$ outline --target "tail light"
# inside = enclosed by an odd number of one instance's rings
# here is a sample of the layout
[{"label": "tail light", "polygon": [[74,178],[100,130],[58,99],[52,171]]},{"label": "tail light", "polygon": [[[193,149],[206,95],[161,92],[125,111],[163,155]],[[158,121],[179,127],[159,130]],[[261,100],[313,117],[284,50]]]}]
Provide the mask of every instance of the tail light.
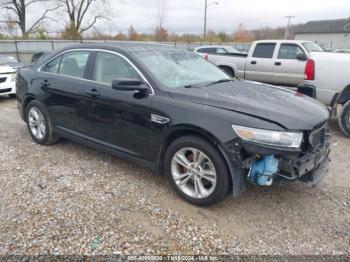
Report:
[{"label": "tail light", "polygon": [[306,64],[305,71],[305,80],[314,80],[315,78],[315,64],[314,60],[310,59],[308,59]]},{"label": "tail light", "polygon": [[210,55],[206,54],[204,56],[205,61],[206,60],[208,60],[208,56]]}]

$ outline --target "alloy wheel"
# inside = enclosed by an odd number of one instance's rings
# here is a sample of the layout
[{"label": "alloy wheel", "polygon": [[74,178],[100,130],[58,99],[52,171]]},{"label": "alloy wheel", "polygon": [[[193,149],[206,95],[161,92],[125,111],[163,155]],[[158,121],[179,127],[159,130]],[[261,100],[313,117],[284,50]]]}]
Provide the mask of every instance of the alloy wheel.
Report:
[{"label": "alloy wheel", "polygon": [[46,133],[46,126],[45,119],[43,115],[39,109],[35,107],[31,107],[28,113],[28,120],[30,131],[35,138],[39,140],[43,139],[45,137]]},{"label": "alloy wheel", "polygon": [[188,148],[183,148],[176,152],[173,157],[171,163],[171,170],[172,176],[178,188],[184,193],[193,198],[200,199],[209,197],[215,189],[217,181],[217,177],[215,168],[212,162],[208,156],[200,150],[198,149],[187,147]]}]

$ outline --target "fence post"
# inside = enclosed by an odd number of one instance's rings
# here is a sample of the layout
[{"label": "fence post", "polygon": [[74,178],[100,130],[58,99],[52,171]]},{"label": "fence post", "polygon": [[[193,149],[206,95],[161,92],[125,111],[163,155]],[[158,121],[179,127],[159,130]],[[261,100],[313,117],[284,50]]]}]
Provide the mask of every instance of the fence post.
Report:
[{"label": "fence post", "polygon": [[20,61],[19,50],[18,49],[17,40],[15,40],[15,45],[16,53],[18,61]]},{"label": "fence post", "polygon": [[54,46],[54,42],[55,41],[51,40],[52,50],[53,52],[55,50]]}]

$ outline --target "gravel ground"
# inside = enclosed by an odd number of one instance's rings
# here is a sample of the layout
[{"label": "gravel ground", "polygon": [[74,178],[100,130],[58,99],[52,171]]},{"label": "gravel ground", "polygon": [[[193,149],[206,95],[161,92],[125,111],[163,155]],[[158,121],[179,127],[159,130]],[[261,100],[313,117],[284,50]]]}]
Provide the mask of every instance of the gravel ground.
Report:
[{"label": "gravel ground", "polygon": [[136,165],[67,141],[48,147],[39,146],[32,141],[23,122],[18,115],[15,100],[0,97],[0,255],[23,255],[54,254],[58,255],[133,254],[198,254],[206,253],[227,254],[290,254],[294,255],[337,254],[350,254],[350,140],[344,137],[335,121],[331,121],[334,138],[332,144],[332,162],[329,174],[317,187],[309,187],[301,183],[287,184],[266,188],[250,187],[238,200],[230,196],[217,206],[205,209],[191,206],[177,197],[165,178]]}]

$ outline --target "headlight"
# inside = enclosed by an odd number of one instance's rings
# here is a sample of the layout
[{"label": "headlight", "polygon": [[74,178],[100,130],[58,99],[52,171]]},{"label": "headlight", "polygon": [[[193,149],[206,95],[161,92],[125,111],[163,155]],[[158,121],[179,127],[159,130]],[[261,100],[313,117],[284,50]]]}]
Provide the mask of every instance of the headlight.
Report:
[{"label": "headlight", "polygon": [[11,81],[16,81],[17,77],[17,73],[15,72],[13,73],[11,73]]},{"label": "headlight", "polygon": [[295,132],[283,132],[266,130],[251,128],[232,125],[232,127],[236,133],[241,139],[252,142],[260,144],[274,146],[290,148],[300,148],[303,138],[303,133]]}]

